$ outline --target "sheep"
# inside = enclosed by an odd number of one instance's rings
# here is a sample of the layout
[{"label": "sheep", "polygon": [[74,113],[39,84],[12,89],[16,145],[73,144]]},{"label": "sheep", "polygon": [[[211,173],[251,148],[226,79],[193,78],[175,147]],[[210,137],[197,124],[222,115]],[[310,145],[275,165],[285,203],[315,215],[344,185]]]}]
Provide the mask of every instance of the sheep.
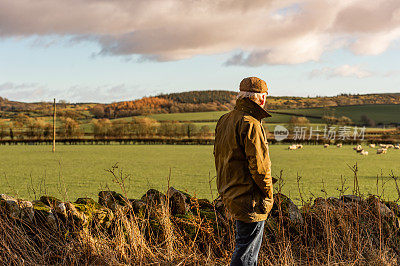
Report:
[{"label": "sheep", "polygon": [[302,149],[303,147],[303,145],[299,144],[296,145],[297,149]]},{"label": "sheep", "polygon": [[363,149],[361,145],[358,145],[353,149],[356,150],[357,153],[360,153]]},{"label": "sheep", "polygon": [[296,150],[298,148],[297,145],[292,145],[287,148],[290,150]]},{"label": "sheep", "polygon": [[377,154],[386,154],[387,153],[387,149],[385,148],[381,148],[377,150]]},{"label": "sheep", "polygon": [[371,143],[372,144],[369,144],[370,149],[371,148],[375,148],[376,145]]},{"label": "sheep", "polygon": [[384,149],[388,148],[387,147],[387,145],[385,144],[379,144],[380,147]]},{"label": "sheep", "polygon": [[329,146],[329,144],[324,144],[324,148],[328,148]]},{"label": "sheep", "polygon": [[388,143],[387,148],[394,148],[394,145],[390,144],[389,145]]},{"label": "sheep", "polygon": [[353,150],[358,151],[362,150],[362,146],[360,144],[354,147],[353,146]]},{"label": "sheep", "polygon": [[360,155],[368,155],[368,151],[362,150],[360,153]]},{"label": "sheep", "polygon": [[342,147],[342,143],[340,143],[336,145],[338,146],[336,147],[341,148]]},{"label": "sheep", "polygon": [[398,144],[393,148],[396,149],[400,149],[400,145]]}]

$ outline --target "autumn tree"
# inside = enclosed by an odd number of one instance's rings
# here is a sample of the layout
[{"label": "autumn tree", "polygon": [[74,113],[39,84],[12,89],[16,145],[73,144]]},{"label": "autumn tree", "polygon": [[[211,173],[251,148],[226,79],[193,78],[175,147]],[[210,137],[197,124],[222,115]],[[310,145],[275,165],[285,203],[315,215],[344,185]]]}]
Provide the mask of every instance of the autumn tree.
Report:
[{"label": "autumn tree", "polygon": [[337,123],[338,121],[338,119],[336,117],[332,116],[323,116],[322,119],[327,126],[329,127]]},{"label": "autumn tree", "polygon": [[191,123],[188,123],[184,125],[186,129],[187,136],[189,139],[194,135],[197,133],[197,126],[195,124]]},{"label": "autumn tree", "polygon": [[129,135],[130,130],[130,126],[128,122],[119,120],[116,120],[112,121],[112,136],[120,138],[124,137]]},{"label": "autumn tree", "polygon": [[16,138],[19,139],[23,139],[24,135],[23,132],[24,124],[22,122],[18,121],[12,121],[9,126],[10,128],[10,138],[12,139]]},{"label": "autumn tree", "polygon": [[51,127],[50,123],[49,123],[45,121],[41,118],[29,118],[25,120],[25,124],[24,125],[26,129],[26,134],[28,138],[40,138],[49,136]]},{"label": "autumn tree", "polygon": [[4,121],[0,121],[0,140],[1,140],[7,136],[7,125]]},{"label": "autumn tree", "polygon": [[163,136],[171,137],[177,135],[177,127],[181,126],[180,125],[180,123],[176,121],[177,122],[167,121],[166,121],[161,123],[158,131],[158,135]]},{"label": "autumn tree", "polygon": [[352,125],[353,123],[353,122],[349,117],[343,116],[338,119],[338,124],[341,125]]},{"label": "autumn tree", "polygon": [[102,138],[106,138],[112,135],[112,124],[110,120],[105,118],[101,119],[93,119],[92,121],[94,133],[94,136],[97,138],[101,137]]},{"label": "autumn tree", "polygon": [[26,134],[28,138],[33,138],[35,136],[36,132],[36,122],[34,118],[27,118],[29,119],[25,120],[25,124],[24,125],[26,129]]},{"label": "autumn tree", "polygon": [[67,117],[68,118],[63,118],[62,121],[61,133],[64,137],[69,138],[73,138],[81,136],[82,134],[79,123],[75,120],[71,118]]},{"label": "autumn tree", "polygon": [[157,133],[157,129],[159,125],[159,123],[154,119],[147,117],[134,117],[131,122],[130,125],[130,129],[133,134],[139,136],[145,136],[154,135]]},{"label": "autumn tree", "polygon": [[305,126],[309,124],[310,123],[308,119],[306,117],[292,116],[289,122],[290,125],[293,126]]},{"label": "autumn tree", "polygon": [[200,129],[200,135],[204,137],[209,135],[211,132],[211,130],[209,126],[207,125],[203,125]]},{"label": "autumn tree", "polygon": [[103,118],[105,117],[105,113],[104,106],[102,105],[98,105],[94,106],[94,107],[90,109],[90,113],[96,118]]}]

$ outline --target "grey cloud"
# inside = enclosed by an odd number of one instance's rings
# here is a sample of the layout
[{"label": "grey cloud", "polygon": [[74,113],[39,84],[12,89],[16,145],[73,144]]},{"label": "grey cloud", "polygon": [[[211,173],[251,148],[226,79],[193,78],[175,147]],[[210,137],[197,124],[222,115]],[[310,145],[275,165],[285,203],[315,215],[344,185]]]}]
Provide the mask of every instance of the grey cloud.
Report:
[{"label": "grey cloud", "polygon": [[234,55],[230,58],[224,63],[225,66],[229,66],[242,65],[246,59],[244,57],[246,56],[242,53],[244,52],[241,52]]},{"label": "grey cloud", "polygon": [[327,50],[347,48],[357,54],[379,54],[386,50],[392,42],[400,38],[400,1],[396,0],[271,0],[267,1],[263,0],[206,0],[198,1],[176,0],[43,0],[39,1],[23,0],[1,0],[0,5],[0,37],[25,37],[38,36],[37,45],[51,45],[53,40],[39,41],[49,36],[62,36],[70,38],[74,41],[90,41],[99,43],[100,51],[93,52],[98,55],[138,56],[139,60],[167,61],[184,59],[199,55],[205,55],[230,52],[237,50],[242,51],[226,61],[224,65],[241,65],[256,66],[264,64],[293,64],[317,60]]},{"label": "grey cloud", "polygon": [[257,66],[263,65],[266,61],[267,62],[271,63],[271,60],[269,56],[271,51],[266,50],[268,51],[258,51],[250,53],[247,55],[241,52],[233,56],[225,62],[225,65],[229,66],[236,65]]}]

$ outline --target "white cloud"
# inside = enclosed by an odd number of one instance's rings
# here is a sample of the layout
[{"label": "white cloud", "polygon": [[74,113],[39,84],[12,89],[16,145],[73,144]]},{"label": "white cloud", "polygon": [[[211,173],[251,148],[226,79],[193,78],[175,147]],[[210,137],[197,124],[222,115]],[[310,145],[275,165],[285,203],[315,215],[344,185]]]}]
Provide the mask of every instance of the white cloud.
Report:
[{"label": "white cloud", "polygon": [[325,78],[342,77],[363,78],[369,77],[373,75],[374,74],[370,71],[364,69],[359,65],[355,65],[351,66],[346,64],[335,68],[325,67],[325,68],[313,70],[310,74],[311,79],[312,78],[322,76],[327,77]]},{"label": "white cloud", "polygon": [[32,37],[45,38],[51,36],[69,36],[77,40],[91,40],[100,44],[101,49],[98,53],[104,55],[121,55],[126,56],[137,55],[144,59],[161,61],[178,60],[198,55],[222,53],[238,50],[243,51],[227,61],[227,65],[241,64],[255,66],[265,64],[293,64],[318,60],[325,50],[348,48],[356,54],[375,55],[384,52],[396,40],[400,38],[400,1],[396,0],[255,0],[206,0],[198,1],[176,0],[56,0],[1,0],[0,5],[0,37]]},{"label": "white cloud", "polygon": [[145,96],[148,92],[135,86],[128,86],[124,84],[114,85],[90,86],[84,86],[78,85],[69,87],[65,89],[59,89],[55,90],[48,87],[48,86],[36,83],[16,83],[9,82],[0,84],[0,96],[7,99],[12,100],[28,102],[51,101],[54,97],[58,100],[63,99],[73,102],[86,102],[88,98],[92,102],[101,102],[108,103],[112,101],[119,101],[139,98]]},{"label": "white cloud", "polygon": [[392,70],[384,72],[382,76],[385,77],[392,77],[399,76],[400,74],[400,70]]}]

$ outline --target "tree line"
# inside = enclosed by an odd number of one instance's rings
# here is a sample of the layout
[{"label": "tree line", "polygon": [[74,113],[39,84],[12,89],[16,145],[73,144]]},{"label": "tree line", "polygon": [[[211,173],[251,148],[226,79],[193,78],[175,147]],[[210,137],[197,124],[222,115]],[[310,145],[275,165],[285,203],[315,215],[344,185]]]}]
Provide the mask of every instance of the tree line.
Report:
[{"label": "tree line", "polygon": [[[177,137],[181,138],[204,137],[211,136],[212,132],[209,126],[205,125],[199,126],[193,123],[183,123],[176,121],[170,121],[160,122],[147,117],[134,117],[130,120],[110,120],[106,118],[97,119],[93,119],[88,123],[80,123],[79,121],[69,117],[60,117],[57,122],[58,125],[56,131],[57,138],[71,139],[76,138],[92,138],[96,139],[119,138],[157,137]],[[7,139],[15,140],[32,139],[52,139],[53,127],[52,122],[39,117],[34,118],[21,114],[11,121],[0,120],[0,140]]]}]

